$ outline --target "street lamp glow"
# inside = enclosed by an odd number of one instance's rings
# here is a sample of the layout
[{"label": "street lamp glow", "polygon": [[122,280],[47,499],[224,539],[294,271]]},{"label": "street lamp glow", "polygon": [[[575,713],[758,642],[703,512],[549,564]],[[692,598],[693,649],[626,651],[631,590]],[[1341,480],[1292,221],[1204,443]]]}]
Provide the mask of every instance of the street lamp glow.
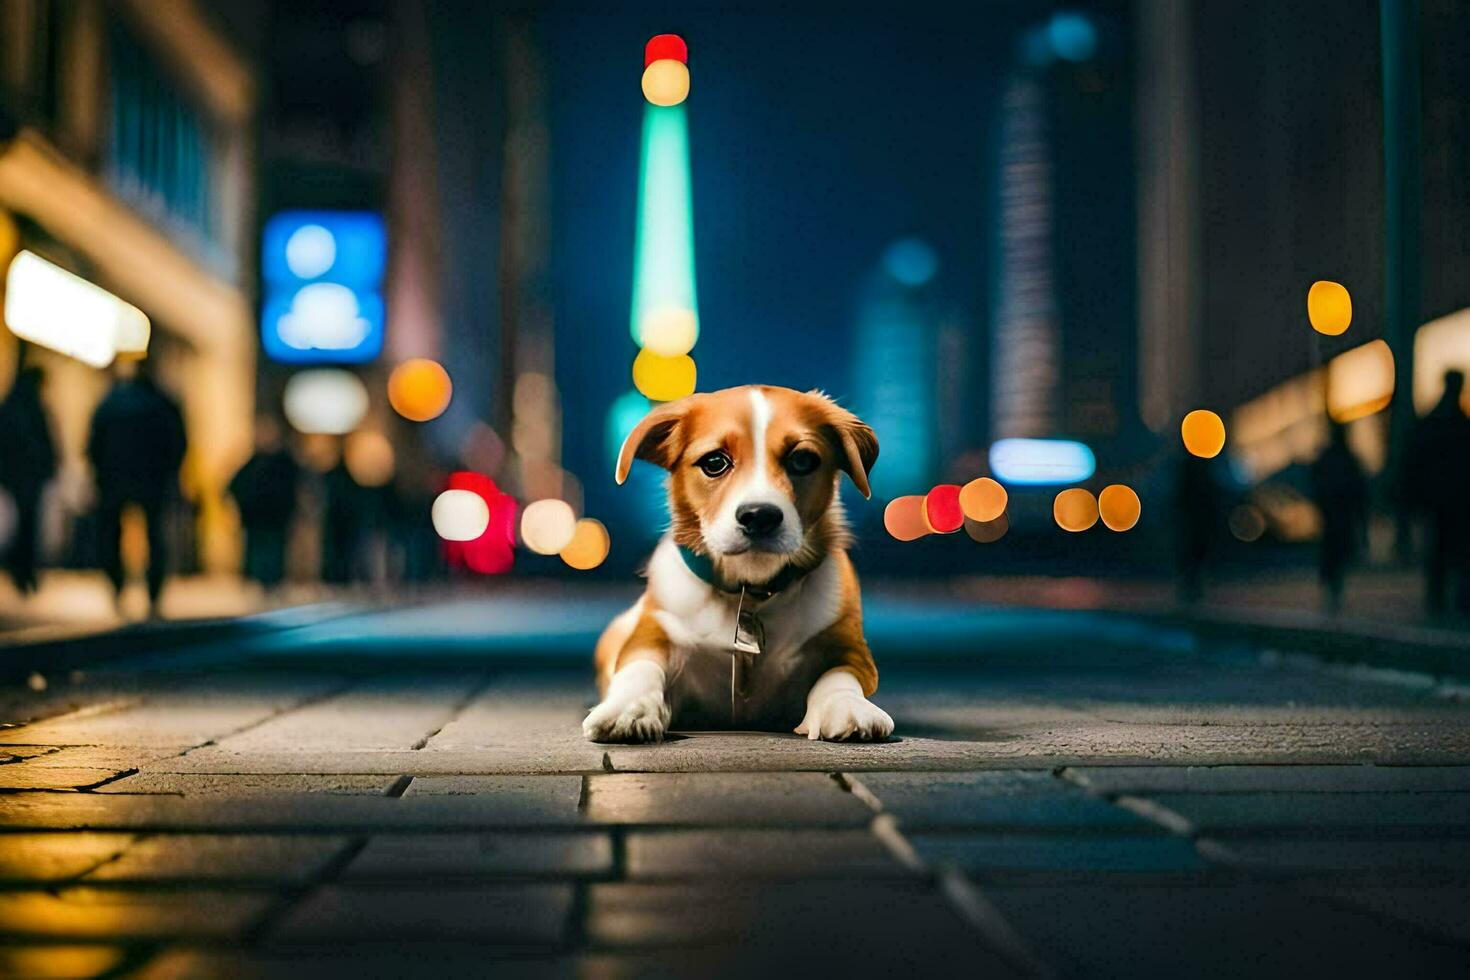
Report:
[{"label": "street lamp glow", "polygon": [[1061,491],[1054,500],[1054,517],[1058,525],[1065,530],[1074,533],[1088,530],[1098,521],[1099,515],[1098,501],[1091,492],[1083,488],[1074,487]]},{"label": "street lamp glow", "polygon": [[1223,448],[1226,440],[1226,431],[1222,418],[1211,410],[1199,409],[1187,414],[1181,424],[1181,437],[1186,449],[1190,454],[1202,458],[1212,458],[1218,455]]},{"label": "street lamp glow", "polygon": [[1101,519],[1105,526],[1116,532],[1124,532],[1133,528],[1137,523],[1141,514],[1141,502],[1136,492],[1131,488],[1122,484],[1113,484],[1103,489],[1098,498],[1098,508]]},{"label": "street lamp glow", "polygon": [[1309,321],[1317,332],[1330,336],[1336,336],[1345,332],[1351,323],[1352,313],[1351,297],[1347,289],[1340,283],[1324,280],[1315,282],[1309,289],[1307,300]]},{"label": "street lamp glow", "polygon": [[445,411],[451,400],[453,387],[448,372],[438,363],[428,358],[413,358],[398,365],[391,373],[388,382],[388,396],[390,404],[399,415],[413,422],[426,422],[438,417]]}]

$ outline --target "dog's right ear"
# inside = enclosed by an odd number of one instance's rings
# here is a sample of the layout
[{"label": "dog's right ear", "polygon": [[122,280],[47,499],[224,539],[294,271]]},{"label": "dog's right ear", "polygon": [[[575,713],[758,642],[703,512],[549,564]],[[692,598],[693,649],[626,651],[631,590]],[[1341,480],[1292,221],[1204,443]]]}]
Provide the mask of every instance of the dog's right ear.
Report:
[{"label": "dog's right ear", "polygon": [[668,470],[672,467],[676,458],[674,433],[688,411],[688,398],[658,406],[648,413],[624,440],[618,456],[615,472],[615,481],[620,485],[626,481],[634,459],[644,459]]}]

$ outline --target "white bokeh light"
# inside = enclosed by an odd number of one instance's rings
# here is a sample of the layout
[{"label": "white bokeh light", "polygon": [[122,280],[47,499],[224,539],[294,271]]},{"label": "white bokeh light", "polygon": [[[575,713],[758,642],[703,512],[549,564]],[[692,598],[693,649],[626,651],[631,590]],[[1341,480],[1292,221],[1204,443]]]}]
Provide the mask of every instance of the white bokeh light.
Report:
[{"label": "white bokeh light", "polygon": [[461,489],[450,489],[441,493],[434,501],[431,511],[431,519],[436,532],[442,538],[449,541],[471,541],[480,537],[487,529],[490,516],[488,506],[484,498],[472,491]]},{"label": "white bokeh light", "polygon": [[286,244],[285,255],[288,267],[293,274],[304,279],[310,279],[325,274],[336,261],[336,239],[328,229],[318,224],[308,224],[300,227],[292,233]]},{"label": "white bokeh light", "polygon": [[283,407],[287,420],[297,431],[308,434],[343,435],[353,431],[362,421],[369,407],[369,396],[361,380],[350,372],[337,369],[315,369],[300,372],[289,379],[284,390]]}]

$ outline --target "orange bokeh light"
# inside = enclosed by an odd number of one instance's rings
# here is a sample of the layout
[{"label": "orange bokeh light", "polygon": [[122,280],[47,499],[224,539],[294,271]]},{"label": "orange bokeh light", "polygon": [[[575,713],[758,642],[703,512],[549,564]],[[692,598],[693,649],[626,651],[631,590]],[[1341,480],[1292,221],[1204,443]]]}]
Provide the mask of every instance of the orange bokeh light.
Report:
[{"label": "orange bokeh light", "polygon": [[1141,502],[1136,492],[1126,485],[1114,484],[1103,489],[1098,498],[1098,508],[1101,520],[1112,531],[1123,532],[1130,530],[1137,524],[1141,514]]},{"label": "orange bokeh light", "polygon": [[1099,513],[1098,502],[1091,492],[1082,488],[1069,488],[1058,493],[1054,501],[1054,518],[1059,526],[1068,532],[1080,532],[1088,530],[1098,521]]},{"label": "orange bokeh light", "polygon": [[394,369],[388,380],[388,398],[393,409],[406,419],[416,422],[427,422],[444,413],[452,397],[452,383],[446,370],[437,362],[424,358],[415,358],[403,362]]},{"label": "orange bokeh light", "polygon": [[1324,280],[1315,282],[1309,289],[1307,300],[1309,322],[1317,332],[1330,336],[1340,335],[1346,331],[1351,323],[1352,311],[1351,297],[1347,289],[1340,283]]},{"label": "orange bokeh light", "polygon": [[924,497],[919,495],[910,495],[896,498],[887,505],[884,512],[884,524],[887,531],[896,539],[902,541],[911,541],[931,533],[923,514]]},{"label": "orange bokeh light", "polygon": [[969,482],[963,487],[959,496],[959,501],[965,517],[971,521],[984,524],[996,521],[1005,511],[1009,496],[1001,484],[986,476]]},{"label": "orange bokeh light", "polygon": [[1190,454],[1203,458],[1212,458],[1218,455],[1223,448],[1226,440],[1226,432],[1224,424],[1219,415],[1206,409],[1198,409],[1187,414],[1181,425],[1181,436],[1186,449]]},{"label": "orange bokeh light", "polygon": [[583,518],[577,523],[572,539],[560,552],[560,556],[567,565],[577,570],[589,570],[597,567],[604,561],[610,551],[610,539],[607,529],[600,521],[590,518]]}]

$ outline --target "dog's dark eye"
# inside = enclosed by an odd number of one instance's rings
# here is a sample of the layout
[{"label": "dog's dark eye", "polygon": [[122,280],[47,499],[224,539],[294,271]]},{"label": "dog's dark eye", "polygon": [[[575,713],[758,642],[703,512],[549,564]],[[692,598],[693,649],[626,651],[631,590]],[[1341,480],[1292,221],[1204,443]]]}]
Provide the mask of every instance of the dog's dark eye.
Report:
[{"label": "dog's dark eye", "polygon": [[796,476],[803,476],[811,474],[820,466],[821,458],[817,453],[810,450],[798,449],[788,455],[785,461],[785,465],[789,473]]},{"label": "dog's dark eye", "polygon": [[698,460],[696,464],[706,476],[713,478],[721,476],[731,468],[732,462],[728,454],[722,451],[715,451],[706,454]]}]

